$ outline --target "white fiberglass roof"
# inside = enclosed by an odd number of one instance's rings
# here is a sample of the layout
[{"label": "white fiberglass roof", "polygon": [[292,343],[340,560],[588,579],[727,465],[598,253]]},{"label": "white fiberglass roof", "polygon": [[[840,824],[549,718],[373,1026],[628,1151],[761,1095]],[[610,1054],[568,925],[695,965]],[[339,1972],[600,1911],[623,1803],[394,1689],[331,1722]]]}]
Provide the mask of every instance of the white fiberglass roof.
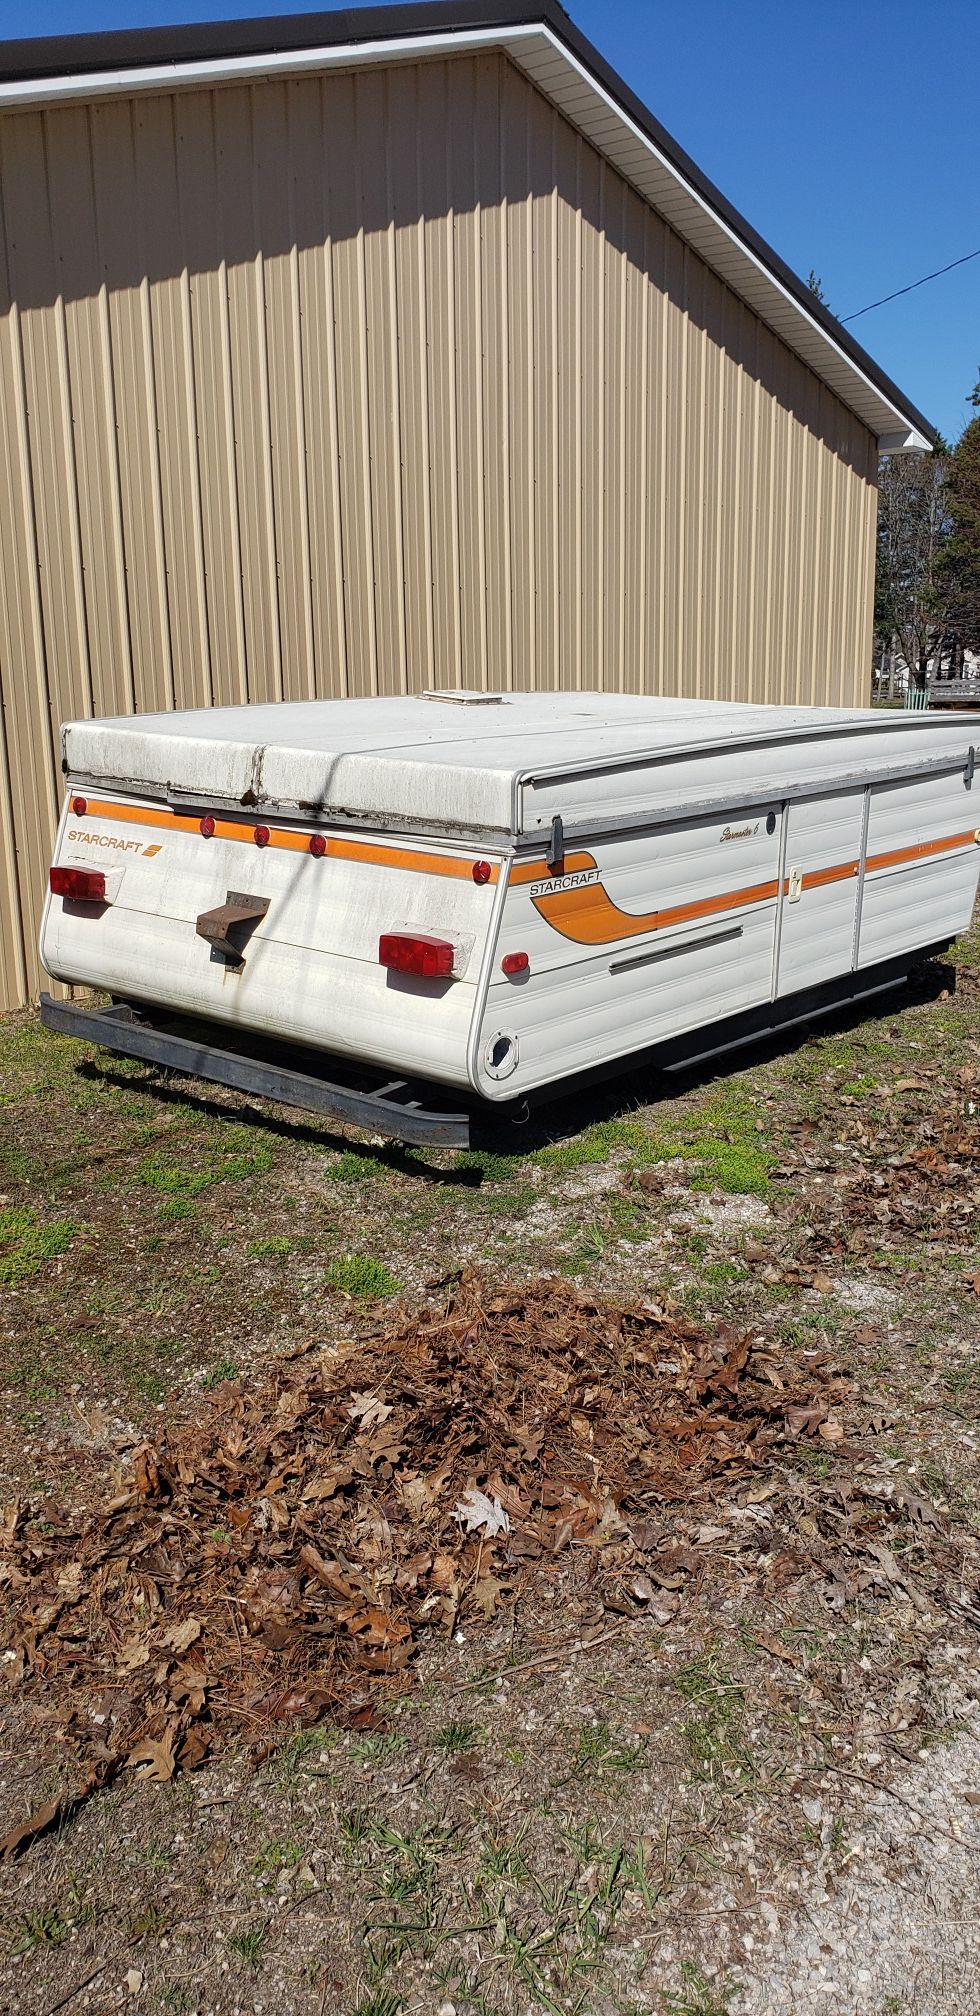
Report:
[{"label": "white fiberglass roof", "polygon": [[857,710],[766,706],[594,693],[457,694],[277,703],[78,722],[63,730],[66,767],[71,778],[126,793],[189,803],[241,805],[337,821],[356,820],[431,831],[510,834],[541,825],[545,809],[523,818],[521,797],[543,809],[546,801],[590,800],[585,780],[604,776],[603,802],[617,797],[616,776],[632,799],[641,769],[646,796],[661,802],[690,787],[691,771],[708,763],[745,787],[754,770],[762,787],[772,770],[773,744],[793,744],[801,756],[811,737],[827,748],[827,764],[840,760],[831,745],[878,730],[892,748],[941,719]]}]

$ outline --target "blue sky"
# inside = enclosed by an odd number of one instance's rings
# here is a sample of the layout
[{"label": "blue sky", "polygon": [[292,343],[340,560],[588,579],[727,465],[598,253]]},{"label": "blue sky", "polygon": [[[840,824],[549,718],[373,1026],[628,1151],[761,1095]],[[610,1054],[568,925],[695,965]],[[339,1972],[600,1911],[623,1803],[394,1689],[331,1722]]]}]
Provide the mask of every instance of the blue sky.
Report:
[{"label": "blue sky", "polygon": [[[798,272],[816,269],[834,312],[844,315],[980,246],[980,171],[976,125],[976,80],[980,58],[980,4],[972,0],[757,0],[570,0],[573,18],[713,180]],[[980,374],[980,264],[980,259],[855,322],[853,331],[920,409],[951,439],[971,416],[967,395]],[[0,0],[0,35],[59,33],[269,12],[269,5],[217,1],[45,0]]]}]

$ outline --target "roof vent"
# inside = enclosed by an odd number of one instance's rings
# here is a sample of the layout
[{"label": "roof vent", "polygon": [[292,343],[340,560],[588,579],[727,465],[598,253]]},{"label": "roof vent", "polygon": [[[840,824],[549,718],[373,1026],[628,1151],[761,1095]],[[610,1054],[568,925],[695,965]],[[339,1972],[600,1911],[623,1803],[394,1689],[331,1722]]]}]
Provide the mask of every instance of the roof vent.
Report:
[{"label": "roof vent", "polygon": [[459,705],[480,705],[503,704],[503,694],[459,689],[428,689],[421,692],[418,697],[424,700],[444,702]]}]

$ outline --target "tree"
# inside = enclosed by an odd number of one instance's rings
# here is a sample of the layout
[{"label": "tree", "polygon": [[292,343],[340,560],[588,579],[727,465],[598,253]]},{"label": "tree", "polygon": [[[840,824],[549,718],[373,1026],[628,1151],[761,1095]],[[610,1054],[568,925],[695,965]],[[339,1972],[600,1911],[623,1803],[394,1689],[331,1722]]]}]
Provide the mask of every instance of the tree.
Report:
[{"label": "tree", "polygon": [[813,268],[811,268],[807,280],[807,286],[811,294],[824,306],[829,307],[829,303],[823,289],[822,281]]},{"label": "tree", "polygon": [[[980,649],[980,410],[977,417],[969,422],[949,459],[946,492],[948,535],[937,571],[938,586],[945,605],[946,621],[963,649]],[[980,379],[971,396],[971,405],[980,409]]]},{"label": "tree", "polygon": [[884,457],[880,467],[875,605],[875,629],[880,637],[896,639],[910,673],[919,685],[925,685],[928,662],[947,626],[939,563],[949,531],[946,489],[949,454],[943,442],[927,457],[898,456]]}]

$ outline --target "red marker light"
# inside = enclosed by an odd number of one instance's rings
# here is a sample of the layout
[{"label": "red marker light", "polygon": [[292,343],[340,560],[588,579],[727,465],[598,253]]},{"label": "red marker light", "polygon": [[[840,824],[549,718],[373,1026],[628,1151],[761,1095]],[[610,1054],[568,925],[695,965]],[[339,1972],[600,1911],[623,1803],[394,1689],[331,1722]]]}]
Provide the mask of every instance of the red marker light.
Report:
[{"label": "red marker light", "polygon": [[63,866],[53,866],[49,872],[49,885],[51,893],[71,901],[95,903],[104,902],[106,893],[105,874],[101,872]]},{"label": "red marker light", "polygon": [[270,830],[267,826],[259,824],[255,826],[253,834],[254,843],[261,848],[267,846],[270,840]]},{"label": "red marker light", "polygon": [[71,809],[73,814],[77,817],[84,817],[87,811],[87,800],[81,796],[74,796],[71,801]]},{"label": "red marker light", "polygon": [[321,858],[327,853],[327,842],[323,834],[313,834],[310,839],[309,848],[310,854],[317,858]]},{"label": "red marker light", "polygon": [[479,885],[484,885],[490,881],[492,873],[492,868],[490,863],[480,860],[472,864],[472,879]]},{"label": "red marker light", "polygon": [[501,961],[502,972],[510,977],[529,970],[529,956],[524,950],[505,954]]},{"label": "red marker light", "polygon": [[203,837],[209,838],[214,835],[216,828],[216,821],[212,815],[204,815],[200,821],[200,831]]},{"label": "red marker light", "polygon": [[386,933],[379,938],[379,963],[391,970],[408,973],[427,978],[451,977],[456,949],[450,941],[424,934]]}]

